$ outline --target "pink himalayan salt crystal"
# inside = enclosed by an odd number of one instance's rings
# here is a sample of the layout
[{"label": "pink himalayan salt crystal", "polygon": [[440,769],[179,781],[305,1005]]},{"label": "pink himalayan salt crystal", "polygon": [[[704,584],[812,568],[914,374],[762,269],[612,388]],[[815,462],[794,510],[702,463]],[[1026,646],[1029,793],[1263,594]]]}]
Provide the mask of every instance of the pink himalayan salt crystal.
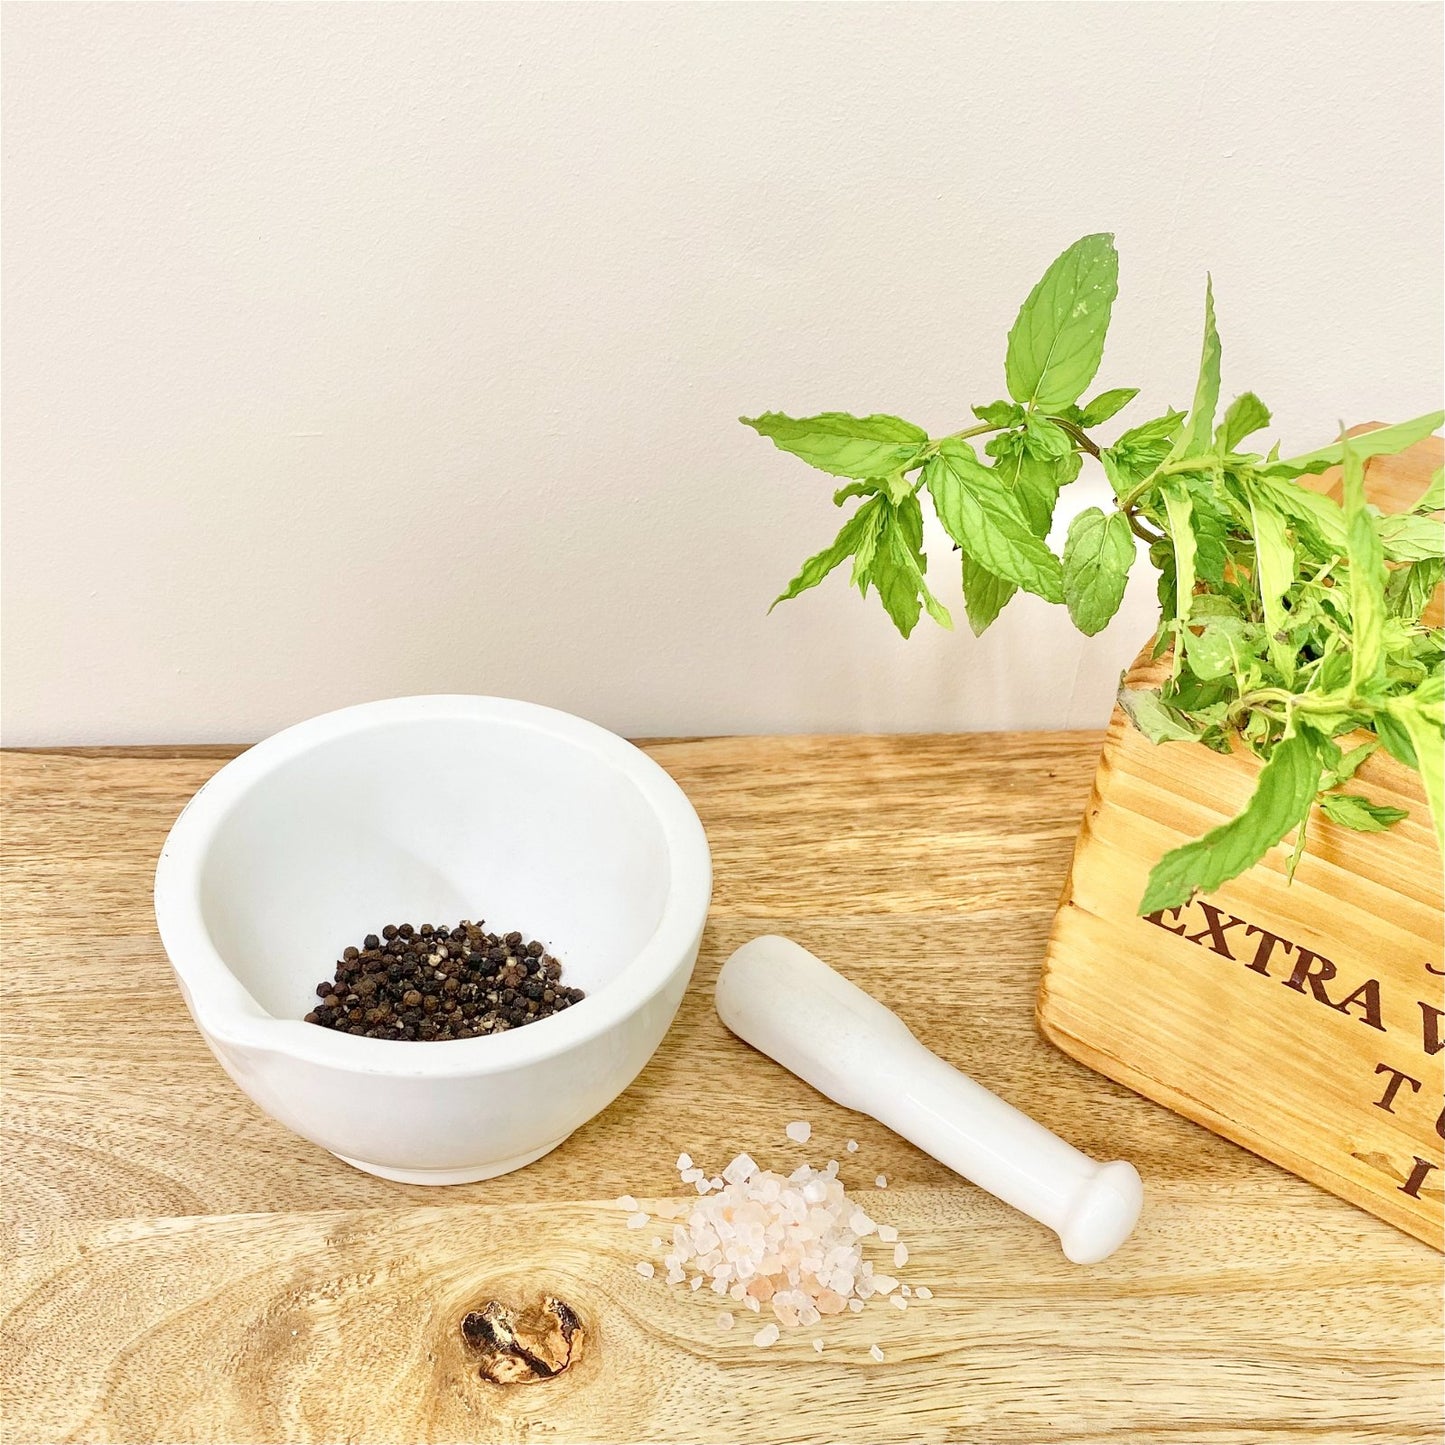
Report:
[{"label": "pink himalayan salt crystal", "polygon": [[875,1177],[875,1186],[879,1189],[886,1189],[888,1186],[888,1181],[886,1175],[880,1174]]},{"label": "pink himalayan salt crystal", "polygon": [[880,1346],[875,1343],[870,1347],[869,1354],[876,1362],[883,1362],[885,1357],[883,1351]]},{"label": "pink himalayan salt crystal", "polygon": [[647,1261],[638,1261],[635,1266],[636,1271],[645,1278],[649,1278],[653,1277],[655,1272],[653,1264]]},{"label": "pink himalayan salt crystal", "polygon": [[825,1346],[825,1341],[821,1338],[814,1338],[812,1341],[812,1346],[815,1352],[819,1354],[823,1353]]},{"label": "pink himalayan salt crystal", "polygon": [[780,1334],[777,1324],[769,1323],[759,1329],[753,1338],[753,1342],[756,1346],[764,1348],[769,1347],[778,1341]]},{"label": "pink himalayan salt crystal", "polygon": [[806,1143],[811,1136],[811,1125],[805,1121],[794,1121],[787,1124],[784,1131],[788,1139],[799,1144]]},{"label": "pink himalayan salt crystal", "polygon": [[833,1160],[822,1171],[804,1163],[787,1176],[759,1169],[752,1157],[740,1153],[717,1178],[718,1189],[705,1176],[696,1181],[700,1196],[692,1205],[680,1205],[681,1221],[674,1225],[672,1246],[664,1261],[669,1281],[680,1283],[691,1273],[695,1289],[707,1282],[717,1295],[729,1297],[751,1312],[769,1314],[776,1326],[788,1329],[815,1325],[827,1315],[861,1311],[864,1299],[896,1290],[897,1280],[873,1273],[872,1263],[862,1258],[862,1242],[879,1227],[847,1195]]},{"label": "pink himalayan salt crystal", "polygon": [[632,1195],[623,1195],[615,1201],[616,1207],[631,1212],[635,1212],[638,1208],[638,1202]]},{"label": "pink himalayan salt crystal", "polygon": [[734,1316],[729,1312],[721,1312],[717,1317],[717,1325],[720,1330],[731,1330],[734,1326]]},{"label": "pink himalayan salt crystal", "polygon": [[933,1292],[928,1286],[919,1286],[915,1292],[917,1298],[924,1300],[929,1300],[933,1298]]},{"label": "pink himalayan salt crystal", "polygon": [[897,1243],[893,1252],[893,1261],[895,1268],[900,1268],[904,1266],[908,1260],[909,1254],[906,1246],[902,1243]]},{"label": "pink himalayan salt crystal", "polygon": [[721,1177],[727,1184],[742,1184],[752,1177],[759,1170],[756,1163],[746,1152],[736,1156],[723,1171]]},{"label": "pink himalayan salt crystal", "polygon": [[878,1228],[878,1236],[881,1242],[888,1243],[895,1243],[898,1239],[898,1232],[896,1228],[890,1225],[880,1225]]},{"label": "pink himalayan salt crystal", "polygon": [[889,1301],[891,1305],[902,1311],[907,1309],[907,1301],[900,1295],[892,1295]]}]

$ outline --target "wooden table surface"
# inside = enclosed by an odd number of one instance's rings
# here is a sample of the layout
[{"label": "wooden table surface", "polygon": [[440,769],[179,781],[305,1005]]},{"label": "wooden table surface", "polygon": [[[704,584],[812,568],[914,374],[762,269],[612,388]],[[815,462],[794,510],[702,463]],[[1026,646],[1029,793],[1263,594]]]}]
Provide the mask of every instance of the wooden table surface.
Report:
[{"label": "wooden table surface", "polygon": [[[1032,1019],[1038,969],[1099,745],[1095,734],[719,739],[649,744],[695,802],[715,851],[716,894],[693,985],[662,1049],[626,1095],[541,1162],[503,1179],[440,1190],[394,1185],[355,1171],[267,1120],[224,1076],[190,1024],[152,926],[153,859],[182,802],[236,749],[212,748],[4,754],[4,1438],[9,1441],[997,1441],[1426,1442],[1440,1439],[1441,1258],[1423,1244],[1090,1072],[1040,1041]],[[926,1043],[1090,1153],[1135,1161],[1148,1195],[1138,1232],[1112,1260],[1086,1269],[1067,1264],[1052,1237],[873,1123],[834,1106],[723,1031],[709,1002],[717,966],[735,946],[761,931],[787,931],[896,1009]],[[838,1158],[873,1210],[911,1243],[907,1277],[936,1291],[933,1301],[829,1320],[822,1357],[801,1330],[767,1352],[716,1326],[716,1301],[638,1276],[639,1241],[611,1200],[675,1194],[678,1151],[717,1168],[743,1147],[767,1164]],[[595,1336],[582,1362],[554,1381],[506,1388],[477,1379],[458,1335],[461,1315],[484,1301],[547,1289],[577,1306]],[[790,1119],[813,1122],[806,1150],[783,1140]]]}]

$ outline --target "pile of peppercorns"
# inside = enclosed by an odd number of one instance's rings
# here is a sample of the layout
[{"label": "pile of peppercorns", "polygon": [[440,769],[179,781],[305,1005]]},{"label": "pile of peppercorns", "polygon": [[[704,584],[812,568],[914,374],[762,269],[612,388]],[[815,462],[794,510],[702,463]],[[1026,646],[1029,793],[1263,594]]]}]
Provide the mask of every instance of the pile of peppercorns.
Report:
[{"label": "pile of peppercorns", "polygon": [[318,1006],[304,1017],[306,1022],[346,1033],[382,1039],[444,1041],[500,1033],[562,1011],[584,998],[582,990],[561,985],[561,964],[536,941],[527,941],[516,930],[501,936],[483,931],[482,924],[464,921],[454,928],[438,925],[387,925],[380,936],[367,934],[360,949],[348,946],[337,964],[334,979],[317,985]]}]

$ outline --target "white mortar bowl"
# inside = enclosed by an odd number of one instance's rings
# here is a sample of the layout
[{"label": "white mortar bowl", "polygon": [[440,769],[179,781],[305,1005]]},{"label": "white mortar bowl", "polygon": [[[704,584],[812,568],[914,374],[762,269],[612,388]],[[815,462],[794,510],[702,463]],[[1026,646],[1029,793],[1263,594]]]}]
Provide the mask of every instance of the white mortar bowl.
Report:
[{"label": "white mortar bowl", "polygon": [[[640,1073],[671,1023],[692,972],[710,899],[711,857],[699,819],[677,784],[645,754],[602,728],[555,710],[506,699],[434,695],[366,704],[314,718],[263,741],[221,769],[193,798],[171,830],[156,869],[155,906],[160,935],[193,1019],[226,1072],[270,1117],[361,1170],[404,1183],[447,1184],[488,1178],[532,1163],[605,1107]],[[388,924],[482,920],[494,931],[519,930],[544,942],[563,962],[563,980],[588,996],[559,1014],[495,1036],[440,1042],[380,1040],[339,1033],[302,1021],[343,948]]]}]

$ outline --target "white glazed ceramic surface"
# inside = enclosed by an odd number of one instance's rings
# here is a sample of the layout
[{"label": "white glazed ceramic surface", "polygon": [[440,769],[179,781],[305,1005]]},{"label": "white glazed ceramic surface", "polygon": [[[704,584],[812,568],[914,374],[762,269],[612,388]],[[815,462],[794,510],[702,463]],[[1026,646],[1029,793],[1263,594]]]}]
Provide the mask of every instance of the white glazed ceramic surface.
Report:
[{"label": "white glazed ceramic surface", "polygon": [[[191,800],[168,836],[156,872],[155,903],[160,934],[193,1019],[227,1073],[266,1112],[303,1137],[369,1172],[408,1183],[453,1183],[492,1177],[541,1157],[614,1099],[648,1062],[675,1015],[693,968],[710,898],[711,870],[706,838],[691,804],[666,772],[634,746],[592,724],[552,709],[504,699],[437,695],[367,704],[311,719],[253,747],[218,772]],[[390,922],[455,924],[465,918],[540,939],[563,961],[564,980],[588,995],[563,1013],[496,1036],[444,1042],[375,1041],[302,1022],[343,947]]]},{"label": "white glazed ceramic surface", "polygon": [[723,1023],[735,1034],[847,1108],[869,1114],[975,1184],[1057,1232],[1066,1257],[1077,1264],[1096,1263],[1114,1252],[1131,1234],[1143,1203],[1142,1183],[1132,1165],[1122,1160],[1101,1165],[928,1050],[893,1012],[791,940],[769,934],[743,945],[723,965],[716,984],[716,1006]]}]

